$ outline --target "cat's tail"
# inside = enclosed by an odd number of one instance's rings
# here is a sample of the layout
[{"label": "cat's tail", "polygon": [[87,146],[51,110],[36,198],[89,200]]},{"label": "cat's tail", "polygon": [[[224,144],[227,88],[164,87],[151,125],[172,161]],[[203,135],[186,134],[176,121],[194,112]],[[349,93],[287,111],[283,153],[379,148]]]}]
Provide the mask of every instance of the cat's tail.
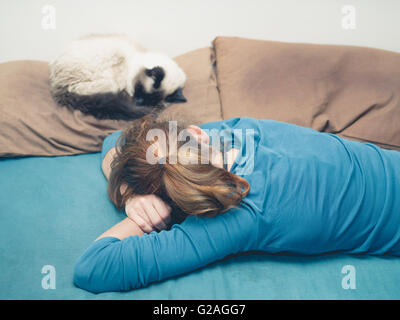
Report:
[{"label": "cat's tail", "polygon": [[150,113],[154,113],[160,109],[160,107],[141,106],[137,106],[129,95],[125,92],[115,93],[102,93],[91,95],[81,95],[57,88],[59,89],[52,92],[54,100],[59,104],[74,110],[79,110],[83,113],[92,115],[98,119],[130,120],[140,118]]}]

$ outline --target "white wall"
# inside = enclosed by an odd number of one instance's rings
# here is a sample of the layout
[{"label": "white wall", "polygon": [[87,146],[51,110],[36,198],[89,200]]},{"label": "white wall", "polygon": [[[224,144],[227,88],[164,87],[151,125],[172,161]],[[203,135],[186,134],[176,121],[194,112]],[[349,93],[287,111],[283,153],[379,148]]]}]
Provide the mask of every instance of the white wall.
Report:
[{"label": "white wall", "polygon": [[[205,0],[201,1],[187,0],[56,0],[0,0],[0,62],[22,59],[51,60],[72,39],[91,32],[124,32],[135,36],[145,47],[161,50],[173,56],[201,47],[208,46],[216,35],[227,35],[279,41],[359,45],[381,48],[400,52],[400,0],[272,0]],[[43,30],[42,23],[45,15],[42,11],[45,5],[52,5],[56,11],[56,30]],[[346,14],[342,13],[343,5],[351,5],[355,7],[356,29],[343,29],[342,21]]]}]

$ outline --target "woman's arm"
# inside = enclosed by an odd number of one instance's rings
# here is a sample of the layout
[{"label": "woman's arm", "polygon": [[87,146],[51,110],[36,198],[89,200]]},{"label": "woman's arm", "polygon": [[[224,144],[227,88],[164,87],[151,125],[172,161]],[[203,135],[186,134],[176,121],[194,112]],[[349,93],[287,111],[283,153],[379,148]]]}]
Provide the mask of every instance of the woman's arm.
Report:
[{"label": "woman's arm", "polygon": [[108,151],[102,161],[102,169],[103,173],[108,181],[111,173],[111,164],[113,160],[116,153],[115,146]]},{"label": "woman's arm", "polygon": [[161,230],[167,229],[170,222],[170,214],[171,208],[167,205],[159,198],[153,195],[146,195],[142,196],[138,196],[131,200],[133,205],[128,204],[126,208],[128,218],[126,218],[99,236],[96,240],[106,237],[114,237],[122,240],[130,236],[136,235],[140,236],[144,234],[144,232],[150,233],[156,229]]},{"label": "woman's arm", "polygon": [[127,237],[135,235],[142,236],[144,233],[140,227],[131,219],[129,218],[125,218],[125,219],[115,225],[109,229],[97,238],[96,241],[102,238],[107,237],[114,237],[119,239],[122,240]]},{"label": "woman's arm", "polygon": [[108,181],[111,171],[111,163],[116,153],[116,149],[115,148],[122,133],[121,129],[120,131],[116,131],[111,134],[104,139],[102,146],[101,156],[102,162],[101,164],[102,170],[104,174]]},{"label": "woman's arm", "polygon": [[145,286],[155,281],[160,281],[167,278],[194,270],[235,253],[252,250],[256,248],[258,232],[258,222],[257,215],[244,207],[238,207],[211,218],[206,218],[193,216],[189,217],[181,224],[175,224],[169,231],[153,232],[139,236],[128,236],[135,233],[135,226],[126,219],[98,238],[86,251],[76,263],[74,273],[74,283],[79,287],[92,292],[119,291],[124,291]]}]

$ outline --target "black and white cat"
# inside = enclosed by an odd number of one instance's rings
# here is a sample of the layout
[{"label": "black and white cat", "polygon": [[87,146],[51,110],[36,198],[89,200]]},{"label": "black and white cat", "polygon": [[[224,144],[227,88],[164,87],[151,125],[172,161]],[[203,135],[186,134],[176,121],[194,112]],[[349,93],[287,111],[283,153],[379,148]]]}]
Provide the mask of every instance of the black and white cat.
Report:
[{"label": "black and white cat", "polygon": [[133,119],[138,118],[170,103],[187,102],[182,92],[186,79],[185,74],[175,61],[163,54],[147,51],[126,35],[113,34],[109,35],[89,35],[74,41],[50,66],[50,82],[51,92],[57,103],[92,115],[100,119]]}]

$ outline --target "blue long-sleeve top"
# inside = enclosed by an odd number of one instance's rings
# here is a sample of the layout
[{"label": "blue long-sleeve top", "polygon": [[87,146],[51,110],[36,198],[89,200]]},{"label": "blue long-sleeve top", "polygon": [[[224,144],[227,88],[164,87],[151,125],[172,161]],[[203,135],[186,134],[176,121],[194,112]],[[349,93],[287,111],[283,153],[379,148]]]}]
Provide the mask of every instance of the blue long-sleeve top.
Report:
[{"label": "blue long-sleeve top", "polygon": [[[372,144],[349,141],[332,134],[319,132],[312,129],[276,121],[245,118],[236,118],[228,120],[208,123],[200,126],[204,129],[215,129],[232,138],[233,146],[241,149],[230,171],[245,178],[250,185],[250,192],[237,207],[212,218],[191,216],[181,223],[173,225],[170,230],[129,237],[122,240],[112,237],[101,238],[93,243],[79,259],[75,267],[74,283],[79,287],[93,292],[114,291],[123,291],[141,287],[153,282],[191,271],[232,254],[254,250],[276,253],[315,254],[334,252],[400,255],[400,152],[382,149]],[[109,149],[114,147],[119,131],[106,139],[103,146],[103,157]],[[249,140],[243,132],[242,139],[236,139],[241,130],[254,129]]]}]

